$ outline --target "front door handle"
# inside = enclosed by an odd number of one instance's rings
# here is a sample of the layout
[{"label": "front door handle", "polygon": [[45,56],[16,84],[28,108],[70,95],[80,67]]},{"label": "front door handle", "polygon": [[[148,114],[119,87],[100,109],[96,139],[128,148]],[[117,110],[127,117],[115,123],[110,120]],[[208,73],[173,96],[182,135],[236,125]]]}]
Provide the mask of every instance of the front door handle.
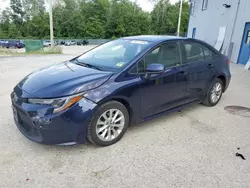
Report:
[{"label": "front door handle", "polygon": [[181,71],[177,74],[181,77],[184,77],[186,73],[185,71]]},{"label": "front door handle", "polygon": [[213,68],[215,66],[212,64],[208,64],[207,68],[208,67],[209,68]]}]

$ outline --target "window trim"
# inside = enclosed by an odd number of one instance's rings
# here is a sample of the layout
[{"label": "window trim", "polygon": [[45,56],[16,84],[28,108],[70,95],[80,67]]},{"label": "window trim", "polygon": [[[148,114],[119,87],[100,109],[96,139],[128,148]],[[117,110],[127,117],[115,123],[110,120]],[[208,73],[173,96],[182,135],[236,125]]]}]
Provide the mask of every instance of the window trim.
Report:
[{"label": "window trim", "polygon": [[208,6],[208,0],[203,0],[202,7],[202,11],[203,11],[207,10]]},{"label": "window trim", "polygon": [[[160,47],[165,44],[171,42],[175,42],[177,45],[179,51],[180,59],[180,64],[178,65],[165,68],[164,73],[167,70],[171,68],[178,67],[184,65],[183,60],[184,60],[184,56],[181,45],[182,45],[183,40],[166,40],[168,41],[164,41],[158,44],[146,53],[132,66],[131,67],[128,72],[128,74],[133,75],[143,75],[147,72],[142,73],[138,73],[138,64],[142,59],[144,62],[144,67],[146,70],[145,61],[145,56],[149,54],[159,47]],[[131,73],[131,70],[136,66],[137,68],[137,73]]]}]

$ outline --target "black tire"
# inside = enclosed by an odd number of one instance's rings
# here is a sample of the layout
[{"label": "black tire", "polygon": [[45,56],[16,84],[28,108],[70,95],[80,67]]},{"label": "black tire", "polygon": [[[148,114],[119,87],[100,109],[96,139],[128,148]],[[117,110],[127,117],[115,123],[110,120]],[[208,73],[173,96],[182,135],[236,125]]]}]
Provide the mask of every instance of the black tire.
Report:
[{"label": "black tire", "polygon": [[[221,98],[223,93],[224,86],[222,80],[218,78],[216,78],[212,83],[209,89],[205,99],[202,103],[207,106],[211,106],[210,107],[217,105]],[[219,83],[221,86],[222,90],[218,100],[215,102],[213,102],[211,98],[212,92],[213,87],[217,84]]]},{"label": "black tire", "polygon": [[[129,123],[129,114],[127,108],[121,103],[117,101],[109,101],[109,102],[102,104],[92,117],[88,126],[87,135],[88,140],[94,144],[100,146],[108,146],[113,144],[119,141],[122,137],[126,131],[128,127]],[[96,126],[97,122],[101,115],[109,109],[116,109],[120,110],[123,114],[124,115],[125,123],[123,129],[119,135],[114,139],[110,141],[104,141],[99,138],[96,132]]]}]

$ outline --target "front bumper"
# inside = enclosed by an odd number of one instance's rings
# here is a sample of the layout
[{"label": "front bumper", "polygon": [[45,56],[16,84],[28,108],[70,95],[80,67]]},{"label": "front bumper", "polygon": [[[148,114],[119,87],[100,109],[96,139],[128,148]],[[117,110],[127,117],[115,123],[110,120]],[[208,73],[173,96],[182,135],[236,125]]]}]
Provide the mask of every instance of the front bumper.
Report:
[{"label": "front bumper", "polygon": [[84,98],[65,111],[61,113],[56,114],[52,114],[52,110],[53,110],[50,106],[46,105],[28,104],[30,103],[21,102],[21,99],[14,100],[12,96],[12,103],[14,119],[17,126],[21,133],[29,139],[35,142],[46,144],[53,144],[82,143],[86,142],[87,128],[89,120],[92,116],[93,112],[98,105],[89,100]]}]

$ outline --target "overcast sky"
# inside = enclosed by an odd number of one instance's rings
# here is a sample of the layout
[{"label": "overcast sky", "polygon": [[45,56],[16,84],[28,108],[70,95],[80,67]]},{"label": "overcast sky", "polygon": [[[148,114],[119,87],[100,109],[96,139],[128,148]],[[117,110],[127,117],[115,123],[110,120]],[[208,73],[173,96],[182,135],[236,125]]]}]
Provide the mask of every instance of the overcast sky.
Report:
[{"label": "overcast sky", "polygon": [[[148,11],[152,11],[153,7],[152,3],[151,3],[147,0],[137,0],[137,1],[137,3],[141,6],[143,10]],[[178,0],[170,0],[171,3],[174,3],[180,1]],[[130,0],[132,1],[136,1],[136,0]]]},{"label": "overcast sky", "polygon": [[[141,6],[143,10],[148,11],[152,11],[153,7],[153,5],[147,0],[137,0],[137,1],[137,3]],[[3,9],[7,7],[8,5],[9,7],[9,1],[11,0],[0,0],[0,9]],[[171,3],[174,3],[180,1],[178,0],[170,0]],[[130,0],[132,1],[136,1],[136,0]]]}]

